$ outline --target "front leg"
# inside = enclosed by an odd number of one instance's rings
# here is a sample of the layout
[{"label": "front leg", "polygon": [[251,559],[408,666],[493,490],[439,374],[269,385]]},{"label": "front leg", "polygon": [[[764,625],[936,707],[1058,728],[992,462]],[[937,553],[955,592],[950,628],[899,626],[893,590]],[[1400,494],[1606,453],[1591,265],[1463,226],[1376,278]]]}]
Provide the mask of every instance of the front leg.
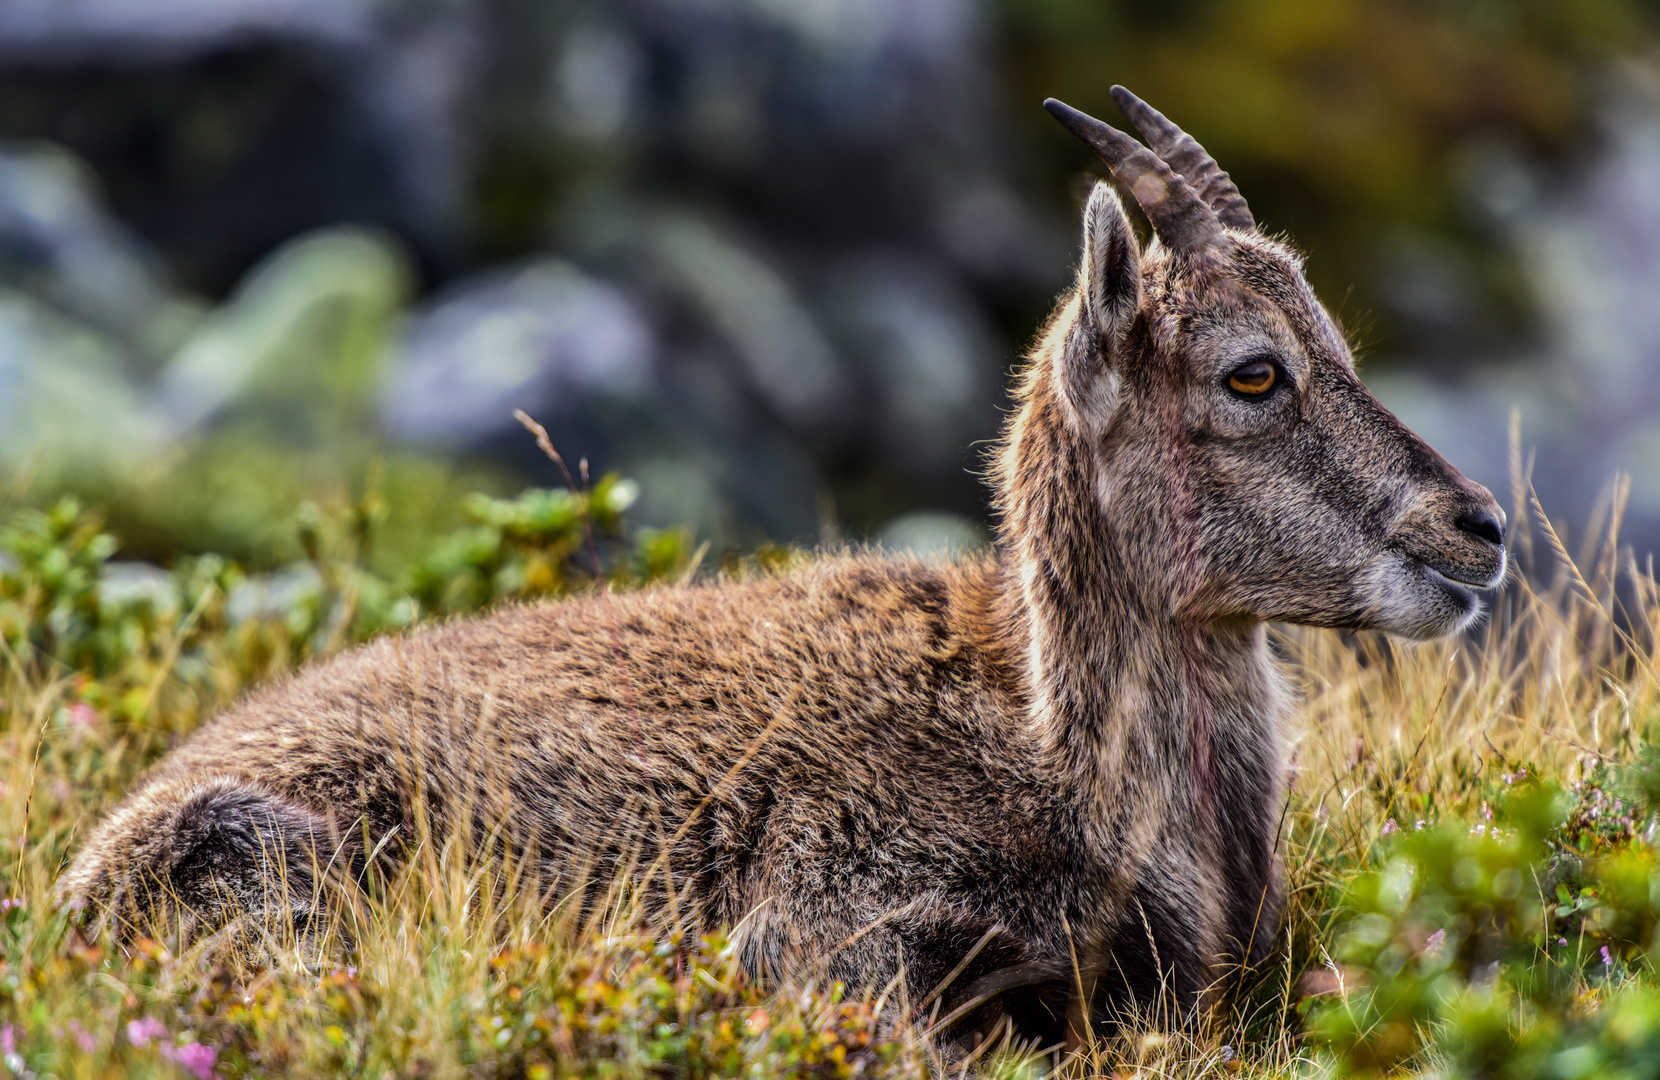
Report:
[{"label": "front leg", "polygon": [[[885,916],[859,926],[838,918],[810,919],[800,901],[790,905],[792,920],[757,909],[734,931],[744,965],[753,977],[771,981],[803,977],[843,983],[853,995],[864,993],[884,999],[884,1028],[920,1027],[928,1031],[947,1062],[958,1059],[1009,1030],[1017,1041],[1044,1046],[1055,1045],[1064,1034],[1068,1003],[1077,984],[1066,956],[1003,924],[938,901],[915,901],[894,907]],[[804,925],[815,928],[811,935],[801,932]]]},{"label": "front leg", "polygon": [[1150,868],[1131,893],[1117,919],[1085,958],[1080,956],[1080,969],[1086,973],[1083,999],[1089,1003],[1088,1014],[1073,1017],[1076,1028],[1111,1028],[1135,1018],[1154,1017],[1164,1024],[1189,1022],[1213,1002],[1222,968],[1222,933],[1224,916],[1201,883],[1177,866]]}]

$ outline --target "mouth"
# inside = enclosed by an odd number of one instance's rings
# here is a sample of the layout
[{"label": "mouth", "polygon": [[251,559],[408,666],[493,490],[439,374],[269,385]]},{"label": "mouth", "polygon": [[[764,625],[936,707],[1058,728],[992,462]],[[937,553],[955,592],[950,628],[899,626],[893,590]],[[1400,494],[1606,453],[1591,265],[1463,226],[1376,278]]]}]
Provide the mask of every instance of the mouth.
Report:
[{"label": "mouth", "polygon": [[1426,564],[1419,564],[1428,579],[1442,590],[1455,598],[1463,605],[1471,605],[1476,601],[1475,590],[1479,586],[1474,583],[1459,580],[1449,576]]},{"label": "mouth", "polygon": [[1482,605],[1477,592],[1500,584],[1506,568],[1503,558],[1483,566],[1459,565],[1452,560],[1415,558],[1397,548],[1385,559],[1373,564],[1375,569],[1363,592],[1373,611],[1371,621],[1379,628],[1417,641],[1438,638],[1464,629],[1479,613]]},{"label": "mouth", "polygon": [[1464,572],[1442,570],[1423,561],[1418,564],[1432,580],[1450,592],[1467,595],[1476,590],[1487,590],[1497,587],[1504,579],[1506,567],[1502,556],[1498,571],[1487,577],[1478,578]]}]

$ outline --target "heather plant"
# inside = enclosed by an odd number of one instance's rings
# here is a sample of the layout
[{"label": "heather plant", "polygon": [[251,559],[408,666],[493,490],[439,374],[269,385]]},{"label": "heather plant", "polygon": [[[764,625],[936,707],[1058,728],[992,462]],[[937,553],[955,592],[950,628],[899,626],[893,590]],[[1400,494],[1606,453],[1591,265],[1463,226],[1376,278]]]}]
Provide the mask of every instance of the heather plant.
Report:
[{"label": "heather plant", "polygon": [[449,838],[429,838],[444,851],[363,898],[343,937],[283,942],[258,955],[203,946],[178,955],[168,943],[145,939],[125,950],[87,936],[74,912],[53,909],[51,884],[81,823],[186,730],[248,685],[369,636],[502,601],[555,596],[595,586],[631,587],[688,573],[695,558],[683,531],[628,530],[622,517],[635,489],[625,480],[605,476],[584,492],[528,491],[516,499],[470,498],[465,528],[433,542],[430,554],[396,580],[365,568],[377,510],[369,499],[329,515],[303,507],[296,525],[307,562],[260,579],[213,555],[194,558],[133,588],[133,568],[110,563],[118,542],[74,501],[15,513],[0,537],[0,629],[5,637],[2,805],[11,827],[0,914],[0,1061],[16,1075],[173,1074],[455,1072],[521,1076],[646,1074],[846,1076],[925,1072],[917,1049],[879,1031],[880,1001],[809,983],[781,996],[746,979],[723,937],[687,941],[673,929],[652,933],[621,894],[581,927],[501,881]]},{"label": "heather plant", "polygon": [[[370,570],[380,508],[373,498],[296,515],[303,562],[262,574],[205,554],[160,571],[126,564],[95,514],[72,502],[10,513],[0,531],[0,1066],[13,1075],[843,1076],[928,1074],[938,1005],[897,1001],[895,988],[756,984],[720,933],[701,938],[641,919],[637,902],[621,888],[590,909],[525,894],[507,867],[447,836],[423,836],[423,856],[362,894],[328,935],[233,951],[150,939],[120,948],[53,907],[51,884],[84,827],[169,746],[248,687],[365,638],[498,603],[716,573],[769,572],[800,557],[774,549],[705,569],[687,534],[633,529],[625,519],[632,485],[607,476],[586,490],[467,500],[462,529],[437,538],[401,573]],[[1660,698],[1653,676],[1654,581],[1609,544],[1576,562],[1545,528],[1530,572],[1508,591],[1477,638],[1404,648],[1380,638],[1297,631],[1279,635],[1303,702],[1281,837],[1289,899],[1270,960],[1217,986],[1215,1014],[1184,1023],[1175,1011],[1124,1018],[1115,1035],[1058,1048],[989,1044],[966,1067],[993,1076],[1545,1076],[1660,1075],[1659,854],[1653,849],[1660,798]]]},{"label": "heather plant", "polygon": [[1628,777],[1600,767],[1573,791],[1529,777],[1520,779],[1475,821],[1449,820],[1401,831],[1380,845],[1379,867],[1353,876],[1341,902],[1349,915],[1325,969],[1340,992],[1311,1003],[1313,1042],[1331,1050],[1340,1075],[1380,1076],[1417,1066],[1458,1075],[1552,1076],[1651,1075],[1660,1067],[1660,998],[1652,981],[1660,874],[1652,847],[1635,830],[1653,819],[1617,794]]}]

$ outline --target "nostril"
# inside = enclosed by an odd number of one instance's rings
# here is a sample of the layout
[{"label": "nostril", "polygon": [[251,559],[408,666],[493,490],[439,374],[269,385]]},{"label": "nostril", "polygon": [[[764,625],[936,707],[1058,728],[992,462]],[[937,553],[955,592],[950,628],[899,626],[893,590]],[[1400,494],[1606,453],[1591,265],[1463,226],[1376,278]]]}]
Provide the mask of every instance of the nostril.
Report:
[{"label": "nostril", "polygon": [[1504,539],[1502,526],[1494,515],[1485,511],[1469,511],[1458,517],[1456,524],[1461,530],[1492,544],[1502,546]]}]

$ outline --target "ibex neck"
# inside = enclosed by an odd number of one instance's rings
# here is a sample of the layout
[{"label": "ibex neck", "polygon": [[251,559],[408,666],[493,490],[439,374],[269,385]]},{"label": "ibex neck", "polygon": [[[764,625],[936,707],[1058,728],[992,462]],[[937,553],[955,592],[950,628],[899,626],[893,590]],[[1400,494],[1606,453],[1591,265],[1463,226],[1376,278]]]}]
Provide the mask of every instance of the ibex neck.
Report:
[{"label": "ibex neck", "polygon": [[1069,779],[1091,797],[1109,797],[1119,786],[1118,774],[1128,753],[1190,795],[1195,809],[1210,810],[1216,806],[1215,738],[1220,711],[1237,712],[1241,692],[1256,680],[1240,680],[1241,671],[1265,663],[1265,641],[1260,624],[1233,621],[1211,624],[1168,609],[1168,590],[1118,585],[1137,579],[1139,572],[1109,551],[1101,551],[1095,568],[1080,578],[1046,552],[1005,555],[1007,622],[1021,627],[1019,650],[1030,703],[1030,731],[1048,774]]},{"label": "ibex neck", "polygon": [[1110,506],[1103,500],[1094,448],[1080,443],[1054,407],[1046,412],[1040,400],[1029,400],[1006,448],[1003,538],[1005,624],[1017,628],[1030,705],[1029,734],[1044,769],[1074,791],[1087,809],[1082,820],[1110,833],[1118,825],[1090,809],[1134,804],[1138,813],[1186,823],[1214,836],[1223,796],[1217,750],[1273,712],[1263,627],[1243,621],[1210,622],[1185,602],[1194,593],[1183,572],[1183,541],[1173,520],[1180,500],[1165,499],[1158,505]]}]

